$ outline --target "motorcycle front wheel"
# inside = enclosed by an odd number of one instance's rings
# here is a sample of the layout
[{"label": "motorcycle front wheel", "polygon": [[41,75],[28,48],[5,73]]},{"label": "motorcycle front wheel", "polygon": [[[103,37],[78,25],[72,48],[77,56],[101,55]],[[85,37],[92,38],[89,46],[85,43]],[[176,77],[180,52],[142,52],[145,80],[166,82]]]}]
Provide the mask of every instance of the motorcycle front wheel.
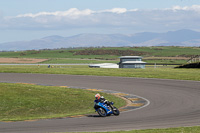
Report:
[{"label": "motorcycle front wheel", "polygon": [[117,116],[121,113],[120,112],[115,106],[113,109],[113,113],[116,117]]},{"label": "motorcycle front wheel", "polygon": [[105,109],[102,108],[98,108],[97,111],[100,116],[103,117],[107,116],[107,114],[105,110]]}]

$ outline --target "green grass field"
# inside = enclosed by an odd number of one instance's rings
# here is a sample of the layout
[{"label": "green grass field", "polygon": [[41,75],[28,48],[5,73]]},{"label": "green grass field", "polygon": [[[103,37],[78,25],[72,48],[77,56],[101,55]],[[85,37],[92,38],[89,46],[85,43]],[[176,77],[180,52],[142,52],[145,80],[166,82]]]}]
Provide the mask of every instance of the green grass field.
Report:
[{"label": "green grass field", "polygon": [[[43,119],[52,118],[65,117],[75,115],[94,113],[93,104],[94,106],[93,100],[94,102],[94,96],[97,92],[78,89],[65,88],[59,87],[34,85],[24,84],[4,83],[0,83],[0,121],[17,121],[24,120]],[[115,106],[118,107],[125,106],[126,102],[120,98],[107,94],[103,93],[103,96],[107,99],[116,103]]]},{"label": "green grass field", "polygon": [[87,75],[106,76],[112,76],[129,77],[148,78],[170,79],[187,80],[193,80],[200,81],[200,73],[199,69],[184,69],[166,68],[160,68],[148,67],[144,69],[124,69],[96,68],[90,68],[86,65],[78,66],[80,65],[74,66],[51,66],[54,68],[48,68],[46,65],[42,66],[35,65],[27,66],[15,65],[5,66],[1,65],[3,66],[0,66],[0,73],[33,73],[52,74],[59,74],[78,75]]},{"label": "green grass field", "polygon": [[[105,48],[92,48],[72,49],[68,49],[46,50],[41,50],[37,51],[33,50],[24,51],[10,52],[0,52],[0,59],[1,57],[16,58],[40,58],[49,59],[49,61],[45,61],[44,63],[99,63],[106,62],[115,63],[119,62],[119,57],[124,55],[129,56],[137,56],[139,55],[145,57],[160,57],[160,59],[150,60],[146,59],[145,61],[148,63],[172,64],[183,64],[187,62],[187,59],[179,59],[178,57],[185,57],[189,58],[193,55],[198,55],[200,52],[200,48],[198,47],[109,47]],[[176,59],[167,59],[163,60],[162,57],[176,57],[178,58]],[[126,54],[126,50],[128,52],[132,51],[133,53]],[[97,59],[95,60],[90,60],[92,59]],[[87,51],[86,53],[83,51]]]}]

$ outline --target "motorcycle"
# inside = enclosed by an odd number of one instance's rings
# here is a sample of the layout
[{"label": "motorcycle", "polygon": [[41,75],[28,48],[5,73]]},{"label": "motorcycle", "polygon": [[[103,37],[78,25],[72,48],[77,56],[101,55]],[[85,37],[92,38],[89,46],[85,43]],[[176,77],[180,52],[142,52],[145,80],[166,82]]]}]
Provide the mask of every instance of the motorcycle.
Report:
[{"label": "motorcycle", "polygon": [[117,108],[113,106],[114,103],[113,102],[109,102],[109,104],[99,102],[95,102],[94,108],[98,114],[102,117],[111,116],[109,115],[115,114],[113,115],[117,116],[121,113],[120,112]]}]

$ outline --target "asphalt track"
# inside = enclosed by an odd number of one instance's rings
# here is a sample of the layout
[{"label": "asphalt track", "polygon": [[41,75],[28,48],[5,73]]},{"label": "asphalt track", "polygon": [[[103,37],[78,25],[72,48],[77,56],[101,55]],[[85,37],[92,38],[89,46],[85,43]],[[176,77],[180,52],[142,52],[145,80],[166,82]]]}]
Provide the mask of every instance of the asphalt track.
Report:
[{"label": "asphalt track", "polygon": [[113,116],[104,118],[98,117],[90,117],[72,118],[54,119],[34,121],[12,122],[4,123],[6,122],[0,122],[0,132],[5,133],[35,133],[58,132],[68,132],[91,131],[111,131],[122,130],[143,129],[162,128],[200,125],[200,82],[196,81],[167,80],[157,79],[128,78],[120,77],[109,77],[87,76],[63,75],[56,75],[34,74],[18,74],[0,73],[0,82],[15,82],[32,83],[46,85],[71,86],[93,88],[110,90],[122,92],[137,95],[145,98],[151,101],[149,105],[141,109],[136,110],[123,113],[118,116]]}]

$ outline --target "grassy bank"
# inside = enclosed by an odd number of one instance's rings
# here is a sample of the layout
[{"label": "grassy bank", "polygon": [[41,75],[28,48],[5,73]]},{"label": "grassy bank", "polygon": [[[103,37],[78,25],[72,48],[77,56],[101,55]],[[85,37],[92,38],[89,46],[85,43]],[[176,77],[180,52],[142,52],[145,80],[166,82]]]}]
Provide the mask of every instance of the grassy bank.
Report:
[{"label": "grassy bank", "polygon": [[52,74],[60,74],[79,75],[87,75],[106,76],[111,76],[130,77],[149,78],[169,79],[189,80],[193,80],[200,81],[200,73],[199,69],[184,69],[164,68],[154,68],[154,67],[143,69],[115,69],[95,68],[90,68],[87,66],[55,66],[52,68],[47,68],[47,66],[40,66],[35,65],[31,66],[0,66],[0,73],[33,73]]},{"label": "grassy bank", "polygon": [[[0,121],[10,121],[29,120],[36,119],[53,118],[70,116],[83,114],[94,113],[93,104],[94,96],[96,92],[78,89],[64,88],[60,87],[44,86],[24,84],[2,83],[0,83]],[[125,105],[125,101],[112,95],[103,94],[105,98],[116,103],[116,107],[119,107]]]},{"label": "grassy bank", "polygon": [[[200,126],[197,126],[193,127],[185,127],[175,128],[159,129],[155,129],[139,130],[123,131],[109,132],[103,132],[106,133],[200,133]],[[99,132],[90,132],[93,133],[101,133]]]},{"label": "grassy bank", "polygon": [[[112,47],[96,48],[92,48],[72,49],[65,49],[45,50],[33,50],[10,52],[0,52],[0,57],[5,57],[24,58],[69,58],[96,59],[94,58],[103,59],[115,59],[122,55],[123,51],[125,51],[127,57],[127,50],[133,51],[134,52],[130,54],[134,54],[139,55],[146,57],[152,56],[159,57],[185,57],[193,55],[196,55],[200,53],[200,48],[196,47],[177,47],[169,46],[167,47]],[[87,49],[87,52],[83,52],[86,51]]]}]

